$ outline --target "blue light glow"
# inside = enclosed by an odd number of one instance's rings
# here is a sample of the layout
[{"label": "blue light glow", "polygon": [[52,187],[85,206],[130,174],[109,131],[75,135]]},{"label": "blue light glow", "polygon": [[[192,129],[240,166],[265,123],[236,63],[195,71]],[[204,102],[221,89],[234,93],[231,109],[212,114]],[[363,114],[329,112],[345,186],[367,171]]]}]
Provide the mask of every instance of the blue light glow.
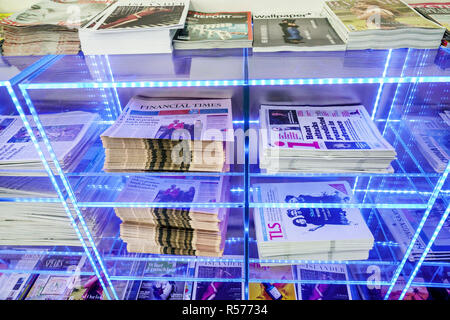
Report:
[{"label": "blue light glow", "polygon": [[[105,294],[109,300],[110,296],[104,283],[103,280],[85,241],[73,217],[69,207],[60,189],[52,170],[50,168],[45,156],[44,156],[34,133],[22,108],[11,86],[7,88],[14,102],[30,138],[34,144],[41,160],[56,191],[75,231],[81,243],[102,286],[105,290]],[[25,89],[21,89],[23,95],[33,117],[35,123],[41,135],[42,140],[46,146],[69,196],[71,200],[71,205],[76,211],[78,219],[82,225],[85,233],[97,258],[100,258],[99,254],[81,213],[78,209],[75,198],[72,193],[70,186],[60,166],[57,158],[52,148],[31,100]],[[108,274],[100,259],[99,263],[103,271],[104,276],[109,283],[110,287],[114,294],[116,299],[118,299],[114,289],[108,279]]]},{"label": "blue light glow", "polygon": [[[398,300],[402,300],[414,279],[421,266],[430,250],[435,240],[443,226],[448,217],[450,213],[450,205],[449,205],[442,216],[433,234],[423,252],[413,271],[406,284]],[[447,172],[450,171],[450,163],[447,167]]]}]

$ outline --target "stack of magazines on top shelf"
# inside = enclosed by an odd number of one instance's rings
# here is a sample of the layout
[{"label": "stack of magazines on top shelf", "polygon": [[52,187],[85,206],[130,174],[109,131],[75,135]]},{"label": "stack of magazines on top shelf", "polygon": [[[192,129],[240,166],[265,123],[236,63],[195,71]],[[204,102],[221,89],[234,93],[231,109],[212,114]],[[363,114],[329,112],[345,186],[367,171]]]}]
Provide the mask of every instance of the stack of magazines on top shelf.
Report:
[{"label": "stack of magazines on top shelf", "polygon": [[12,15],[0,21],[0,25],[4,27],[4,33],[5,41],[3,45],[3,55],[8,56],[35,55],[58,54],[77,54],[80,50],[80,41],[78,35],[78,29],[113,2],[112,0],[92,0],[88,1],[80,0],[69,1],[47,0],[33,4],[30,8]]},{"label": "stack of magazines on top shelf", "polygon": [[141,171],[194,171],[217,172],[229,171],[229,164],[226,160],[226,150],[234,140],[230,99],[198,100],[154,100],[149,98],[136,96],[132,98],[114,124],[104,132],[101,136],[106,155],[104,166],[104,170],[109,172],[120,171],[136,172]]},{"label": "stack of magazines on top shelf", "polygon": [[[260,263],[266,265],[290,262],[277,260],[363,260],[368,259],[369,253],[374,244],[374,238],[358,208],[337,208],[319,207],[322,203],[326,206],[352,203],[352,189],[346,181],[322,182],[274,183],[259,183],[254,185],[253,196],[255,203],[273,203],[272,207],[255,208],[253,212],[259,258],[274,260]],[[316,203],[318,207],[311,207]]]},{"label": "stack of magazines on top shelf", "polygon": [[[127,245],[127,252],[207,256],[221,256],[224,249],[228,218],[228,208],[212,207],[213,204],[226,201],[227,193],[227,179],[222,177],[158,177],[132,176],[128,181],[125,187],[119,195],[116,201],[130,203],[136,202],[151,201],[155,204],[154,208],[117,207],[114,212],[122,221],[120,228],[120,237]],[[211,204],[211,207],[196,208],[192,203]],[[159,204],[163,207],[155,207]]]},{"label": "stack of magazines on top shelf", "polygon": [[262,105],[260,111],[261,134],[259,147],[260,157],[260,168],[270,173],[277,172],[314,172],[327,173],[340,172],[385,173],[394,172],[390,162],[396,159],[396,151],[381,135],[372,121],[364,107],[360,105],[352,106],[319,107],[299,106],[276,106]]},{"label": "stack of magazines on top shelf", "polygon": [[442,46],[447,48],[450,47],[450,2],[443,2],[445,1],[437,2],[435,1],[425,2],[422,0],[408,0],[407,3],[422,15],[428,19],[433,21],[446,28],[444,36],[442,40]]},{"label": "stack of magazines on top shelf", "polygon": [[253,36],[252,33],[252,17],[251,12],[223,12],[209,13],[194,11],[189,11],[187,17],[185,27],[177,32],[174,41],[174,49],[199,49],[222,48],[248,48],[252,47]]},{"label": "stack of magazines on top shelf", "polygon": [[405,3],[399,0],[338,0],[334,1],[326,1],[324,7],[324,11],[335,30],[345,41],[349,50],[372,49],[380,49],[403,48],[436,49],[440,46],[445,30],[445,28],[434,22],[425,18]]},{"label": "stack of magazines on top shelf", "polygon": [[88,55],[95,54],[136,54],[159,53],[172,53],[172,40],[177,30],[184,28],[186,18],[189,6],[189,0],[178,0],[163,2],[148,0],[119,0],[107,9],[87,23],[79,32],[83,52]]}]

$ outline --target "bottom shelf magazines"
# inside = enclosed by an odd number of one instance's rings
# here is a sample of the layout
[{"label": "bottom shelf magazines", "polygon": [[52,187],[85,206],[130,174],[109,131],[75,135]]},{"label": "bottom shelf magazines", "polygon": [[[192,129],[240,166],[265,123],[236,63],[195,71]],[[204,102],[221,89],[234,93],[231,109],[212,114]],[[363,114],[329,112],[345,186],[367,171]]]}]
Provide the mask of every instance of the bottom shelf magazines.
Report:
[{"label": "bottom shelf magazines", "polygon": [[353,300],[353,298],[350,286],[346,283],[349,279],[346,265],[340,264],[303,264],[301,265],[297,265],[297,279],[306,282],[304,283],[301,282],[297,284],[298,300]]},{"label": "bottom shelf magazines", "polygon": [[[294,274],[291,266],[284,266],[264,267],[257,263],[251,263],[249,267],[250,275],[250,279],[254,279],[249,284],[249,300],[297,300],[296,288],[294,283],[283,283],[283,279],[285,281],[294,280]],[[266,281],[262,279],[280,279],[282,283],[273,283],[273,281]]]},{"label": "bottom shelf magazines", "polygon": [[244,275],[243,264],[239,262],[198,262],[195,267],[194,278],[219,278],[228,280],[226,281],[194,281],[191,300],[244,300]]}]

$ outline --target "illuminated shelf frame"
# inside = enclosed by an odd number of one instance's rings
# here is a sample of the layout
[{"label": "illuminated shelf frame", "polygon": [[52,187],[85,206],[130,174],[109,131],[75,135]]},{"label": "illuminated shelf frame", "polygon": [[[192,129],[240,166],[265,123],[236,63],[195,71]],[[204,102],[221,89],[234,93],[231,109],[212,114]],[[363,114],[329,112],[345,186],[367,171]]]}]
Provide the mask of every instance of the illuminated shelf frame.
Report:
[{"label": "illuminated shelf frame", "polygon": [[[379,84],[378,92],[374,107],[372,119],[375,114],[379,103],[384,84],[409,84],[432,83],[450,83],[450,76],[405,76],[395,77],[387,77],[386,73],[389,67],[392,50],[388,52],[382,77],[328,78],[291,79],[249,79],[248,72],[248,59],[247,50],[244,49],[244,80],[212,80],[178,81],[99,82],[61,83],[29,83],[38,74],[26,75],[27,80],[17,84],[17,85],[31,113],[53,162],[68,194],[68,198],[74,207],[76,214],[76,219],[81,222],[83,231],[87,235],[89,242],[93,242],[92,238],[81,214],[80,207],[85,206],[98,206],[98,203],[78,203],[66,175],[63,172],[40,121],[37,112],[29,95],[29,90],[46,89],[44,90],[59,89],[136,88],[164,88],[187,87],[217,87],[238,86],[244,88],[244,129],[249,127],[250,121],[248,111],[249,88],[253,86],[306,85]],[[389,299],[390,293],[406,263],[407,258],[413,247],[414,243],[423,227],[443,185],[450,171],[450,164],[442,175],[432,177],[439,177],[427,203],[419,206],[419,207],[426,210],[403,259],[398,265],[392,281],[382,284],[391,286],[384,299]],[[253,174],[249,172],[248,163],[248,158],[246,158],[245,171],[245,199],[244,207],[246,211],[244,226],[244,248],[248,248],[248,208],[264,206],[273,206],[273,204],[254,204],[249,199],[249,179]],[[49,168],[47,161],[42,155],[40,148],[22,109],[18,101],[14,101],[18,110],[36,147],[40,153],[41,159],[55,187],[60,188],[55,183],[55,175]],[[111,286],[111,281],[119,278],[107,275],[103,260],[107,258],[101,256],[94,245],[94,256],[87,252],[93,265],[97,262],[106,279],[107,283]],[[47,68],[59,58],[49,56]],[[254,261],[248,258],[248,252],[245,252],[245,267],[248,268],[248,263]],[[254,281],[248,277],[248,269],[244,281],[248,290],[248,283]],[[424,260],[418,262],[413,272],[418,271]],[[402,298],[413,280],[413,276],[403,291]],[[67,209],[67,199],[59,197]],[[246,140],[246,157],[248,157],[248,140]],[[13,98],[15,94],[11,86],[10,92]],[[431,246],[434,239],[431,239],[427,247]],[[397,95],[399,85],[394,95],[394,101]],[[439,225],[436,229],[437,233],[443,225]],[[112,287],[114,298],[118,298]],[[405,209],[405,204],[397,206]],[[73,222],[73,218],[68,210],[68,214]],[[135,204],[124,204],[124,206],[130,205],[135,207]],[[417,177],[425,176],[418,173]],[[325,174],[319,176],[334,176]],[[362,204],[359,208],[366,208]],[[445,214],[448,215],[448,207]],[[298,261],[304,263],[309,261]],[[105,206],[112,206],[106,203]],[[248,291],[245,297],[248,298]],[[415,204],[413,208],[418,208]],[[254,262],[262,261],[258,259]],[[146,206],[149,204],[140,204]],[[388,206],[392,208],[396,206]],[[80,236],[80,240],[84,239]]]}]

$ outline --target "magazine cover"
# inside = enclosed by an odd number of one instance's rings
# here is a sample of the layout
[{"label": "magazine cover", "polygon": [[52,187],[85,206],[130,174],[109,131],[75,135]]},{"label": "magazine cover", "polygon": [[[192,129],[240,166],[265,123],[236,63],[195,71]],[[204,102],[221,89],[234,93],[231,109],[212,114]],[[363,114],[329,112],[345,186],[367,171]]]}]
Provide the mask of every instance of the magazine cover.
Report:
[{"label": "magazine cover", "polygon": [[[182,28],[186,19],[189,5],[189,0],[166,1],[149,1],[144,3],[138,0],[120,0],[108,8],[103,17],[98,20],[92,28],[94,21],[90,21],[87,25],[90,29],[102,31],[111,30],[129,30],[171,28]],[[97,17],[92,20],[97,20]]]},{"label": "magazine cover", "polygon": [[52,0],[48,0],[34,4],[29,8],[24,11],[14,14],[0,21],[0,25],[24,27],[25,26],[51,25],[56,26],[62,26],[72,28],[78,28],[108,7],[115,0],[74,0],[68,1]]},{"label": "magazine cover", "polygon": [[442,27],[423,17],[405,3],[399,0],[340,0],[338,1],[326,1],[326,4],[333,14],[338,17],[349,31],[363,31],[371,29],[385,30],[413,28],[438,29]]},{"label": "magazine cover", "polygon": [[[374,238],[359,210],[355,208],[283,208],[259,208],[254,211],[256,234],[258,243],[285,242],[333,241],[346,240],[373,242]],[[298,204],[307,203],[350,203],[352,198],[352,191],[350,185],[345,181],[327,182],[284,183],[280,184],[276,183],[254,184],[254,196],[257,203],[264,203]]]},{"label": "magazine cover", "polygon": [[233,131],[232,118],[231,99],[197,100],[156,100],[149,98],[136,96],[131,99],[118,118],[113,125],[104,132],[100,137],[115,138],[127,138],[158,139],[171,140],[173,135],[176,130],[183,130],[187,138],[194,140],[202,140],[233,141],[234,137]]},{"label": "magazine cover", "polygon": [[327,18],[315,18],[309,17],[307,18],[294,18],[260,19],[254,19],[254,41],[253,45],[254,51],[261,51],[265,48],[268,49],[291,50],[295,49],[300,50],[305,50],[309,48],[312,50],[320,50],[321,47],[328,48],[331,50],[344,50],[345,46],[344,42],[338,35],[329,23]]},{"label": "magazine cover", "polygon": [[22,300],[27,294],[36,279],[37,275],[28,273],[2,273],[1,270],[4,269],[27,270],[34,270],[38,264],[40,259],[40,255],[25,254],[17,261],[5,258],[0,260],[0,300]]},{"label": "magazine cover", "polygon": [[189,11],[186,20],[186,24],[184,28],[178,32],[173,41],[205,41],[218,40],[222,41],[239,40],[252,40],[252,17],[251,12],[226,12],[206,13],[195,11]]},{"label": "magazine cover", "polygon": [[[160,279],[154,281],[141,281],[137,294],[136,300],[184,300],[186,281],[172,281],[170,277],[185,277],[188,271],[188,263],[182,262],[154,261],[156,262],[151,261],[146,264],[143,273],[143,277],[159,277]],[[162,278],[168,278],[166,279],[161,279]]]},{"label": "magazine cover", "polygon": [[261,126],[263,130],[262,141],[264,150],[268,149],[281,153],[290,153],[294,154],[300,150],[304,153],[310,151],[315,153],[320,152],[328,152],[334,150],[361,151],[366,150],[387,152],[389,154],[395,154],[395,150],[381,135],[363,106],[312,107],[308,106],[276,106],[262,105],[260,113]]},{"label": "magazine cover", "polygon": [[349,284],[333,284],[333,281],[342,281],[340,282],[348,281],[347,265],[337,264],[303,264],[301,265],[297,265],[297,280],[316,280],[320,279],[324,282],[310,283],[297,283],[298,299],[301,300],[352,300],[351,290]]},{"label": "magazine cover", "polygon": [[415,9],[418,12],[428,19],[433,21],[446,28],[444,36],[442,40],[442,46],[448,48],[450,40],[450,2],[423,2],[419,3],[410,3],[409,5]]},{"label": "magazine cover", "polygon": [[252,280],[249,284],[249,300],[295,300],[297,299],[295,287],[295,283],[274,283],[264,282],[258,283],[258,279],[269,279],[292,280],[294,279],[292,268],[292,266],[269,266],[264,267],[257,263],[251,263],[249,267],[249,276]]},{"label": "magazine cover", "polygon": [[244,274],[243,266],[241,262],[202,262],[198,261],[196,265],[195,270],[195,278],[229,279],[236,279],[236,282],[232,281],[222,282],[224,281],[215,281],[211,282],[207,281],[195,281],[193,287],[192,296],[192,300],[244,300],[244,282],[242,281]]}]

